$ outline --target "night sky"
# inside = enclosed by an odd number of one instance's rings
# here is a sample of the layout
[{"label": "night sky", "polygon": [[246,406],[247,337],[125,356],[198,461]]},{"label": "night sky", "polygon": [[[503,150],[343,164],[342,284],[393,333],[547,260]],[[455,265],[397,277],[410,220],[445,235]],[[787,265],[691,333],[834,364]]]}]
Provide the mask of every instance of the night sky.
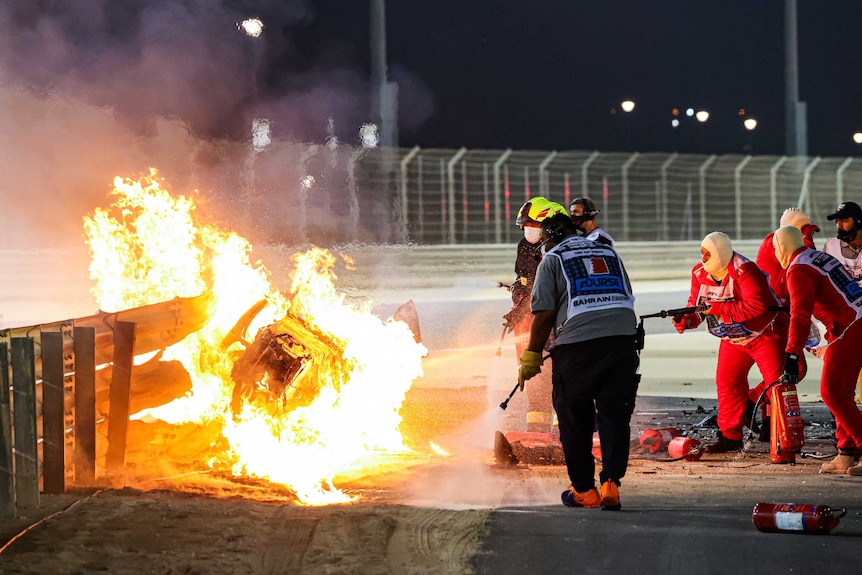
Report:
[{"label": "night sky", "polygon": [[[660,151],[779,154],[784,153],[784,2],[780,0],[581,0],[577,2],[490,0],[390,0],[386,5],[389,78],[400,86],[400,146],[556,150],[578,149]],[[335,134],[342,141],[357,142],[360,124],[370,121],[368,0],[78,0],[70,2],[6,1],[0,7],[0,84],[45,96],[71,98],[111,109],[131,125],[144,125],[153,114],[182,119],[201,138],[246,138],[251,117],[270,117],[276,136],[317,143]],[[862,19],[862,2],[841,0],[799,2],[800,98],[808,104],[809,155],[856,156],[860,147],[851,141],[852,132],[862,129],[862,56],[856,31]],[[712,115],[705,126],[683,116],[678,130],[671,129],[672,109],[707,109]],[[235,23],[254,15],[266,23],[262,39],[243,37]],[[610,113],[626,97],[638,103],[631,116]],[[760,122],[753,135],[743,131],[739,109]]]}]

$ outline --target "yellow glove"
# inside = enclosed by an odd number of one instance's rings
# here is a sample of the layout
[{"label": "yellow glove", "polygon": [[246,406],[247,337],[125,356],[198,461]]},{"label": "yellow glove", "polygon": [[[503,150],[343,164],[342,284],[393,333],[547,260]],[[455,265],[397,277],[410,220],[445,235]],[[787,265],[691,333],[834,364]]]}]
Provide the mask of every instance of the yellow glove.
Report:
[{"label": "yellow glove", "polygon": [[518,378],[519,390],[523,392],[525,382],[541,372],[541,367],[543,360],[541,352],[536,352],[528,350],[524,350],[520,359],[520,364]]}]

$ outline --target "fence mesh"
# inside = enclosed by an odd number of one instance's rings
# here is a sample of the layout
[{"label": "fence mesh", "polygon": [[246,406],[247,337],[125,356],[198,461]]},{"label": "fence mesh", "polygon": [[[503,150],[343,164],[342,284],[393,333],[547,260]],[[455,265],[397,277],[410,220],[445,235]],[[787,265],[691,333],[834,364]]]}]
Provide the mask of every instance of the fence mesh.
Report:
[{"label": "fence mesh", "polygon": [[677,154],[444,149],[375,149],[279,144],[263,152],[237,151],[241,193],[223,199],[252,221],[248,236],[263,240],[324,245],[347,242],[375,243],[456,244],[512,243],[521,235],[513,223],[519,207],[531,197],[542,195],[567,206],[576,197],[590,197],[601,210],[597,222],[619,241],[693,241],[714,230],[722,230],[737,240],[762,238],[776,227],[782,210],[793,205],[808,210],[817,225],[827,225],[825,218],[842,200],[862,200],[862,163],[855,158]]}]

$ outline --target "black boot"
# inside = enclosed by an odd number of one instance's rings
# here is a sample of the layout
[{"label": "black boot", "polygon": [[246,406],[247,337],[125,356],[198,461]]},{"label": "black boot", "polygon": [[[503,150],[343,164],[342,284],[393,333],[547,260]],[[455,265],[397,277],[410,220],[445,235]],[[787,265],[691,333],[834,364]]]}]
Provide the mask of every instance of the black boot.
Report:
[{"label": "black boot", "polygon": [[755,418],[755,406],[754,402],[749,399],[746,405],[744,415],[744,425],[749,428],[753,432],[758,432],[758,425]]},{"label": "black boot", "polygon": [[717,433],[717,442],[705,447],[705,453],[721,453],[736,452],[740,451],[744,448],[744,444],[742,440],[732,440],[724,437],[720,431]]},{"label": "black boot", "polygon": [[771,438],[771,422],[769,418],[765,418],[761,423],[758,438],[759,442],[769,442]]}]

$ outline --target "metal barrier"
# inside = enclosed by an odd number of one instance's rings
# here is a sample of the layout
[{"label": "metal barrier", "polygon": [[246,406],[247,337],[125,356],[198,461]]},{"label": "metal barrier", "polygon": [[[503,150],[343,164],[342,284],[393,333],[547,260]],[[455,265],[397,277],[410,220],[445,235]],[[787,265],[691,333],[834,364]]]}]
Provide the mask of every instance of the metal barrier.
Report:
[{"label": "metal barrier", "polygon": [[[114,313],[105,313],[47,324],[11,328],[0,331],[0,371],[4,388],[11,391],[0,396],[0,519],[14,518],[18,509],[39,506],[40,484],[43,493],[63,493],[67,482],[80,486],[93,485],[98,467],[109,473],[119,472],[125,464],[126,433],[129,414],[134,356],[162,349],[184,338],[207,321],[210,295],[204,294],[194,298],[181,298]],[[97,441],[107,441],[103,463],[97,461]],[[98,418],[107,419],[107,429],[101,436],[97,436]],[[101,398],[101,407],[97,412],[97,393]],[[97,365],[111,368],[97,371]]]},{"label": "metal barrier", "polygon": [[[95,469],[95,353],[87,353],[95,348],[95,328],[74,328],[74,336],[70,325],[52,326],[44,331],[37,328],[24,328],[3,331],[0,346],[0,366],[4,388],[11,391],[0,398],[0,421],[2,425],[0,443],[0,519],[10,519],[15,517],[19,508],[33,508],[39,505],[40,490],[46,493],[64,493],[67,470],[74,469],[76,481],[80,486],[92,482]],[[67,441],[74,437],[74,465],[66,465]],[[67,392],[74,397],[74,408],[65,406]],[[72,415],[75,411],[74,434],[67,433]],[[86,401],[92,402],[93,409],[84,408]],[[73,347],[75,353],[67,353],[64,348]]]}]

